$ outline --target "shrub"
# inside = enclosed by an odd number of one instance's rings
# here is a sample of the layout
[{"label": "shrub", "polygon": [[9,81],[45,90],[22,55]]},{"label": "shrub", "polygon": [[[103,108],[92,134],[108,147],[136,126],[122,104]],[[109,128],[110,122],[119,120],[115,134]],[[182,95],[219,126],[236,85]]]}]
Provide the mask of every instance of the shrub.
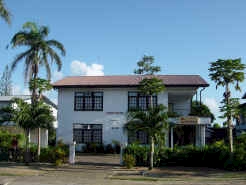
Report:
[{"label": "shrub", "polygon": [[[217,168],[229,170],[246,170],[246,142],[244,138],[238,138],[235,144],[235,149],[233,154],[231,157],[228,146],[224,144],[224,141],[217,142],[212,145],[207,146],[200,148],[193,146],[175,147],[174,149],[166,148],[162,148],[155,150],[154,161],[154,165],[158,167],[161,166],[175,165],[180,166],[187,166],[208,167]],[[144,166],[148,165],[148,157],[149,147],[135,144],[132,144],[127,146],[124,150],[125,154],[134,156],[135,160],[137,166]]]},{"label": "shrub", "polygon": [[120,142],[115,140],[112,141],[114,153],[119,154],[120,154],[121,149]]},{"label": "shrub", "polygon": [[123,158],[124,164],[128,169],[129,169],[135,166],[135,160],[134,156],[129,154],[125,154]]},{"label": "shrub", "polygon": [[148,146],[140,145],[139,145],[135,143],[129,145],[125,148],[124,153],[125,154],[133,155],[136,161],[136,165],[139,166],[147,166],[148,164],[148,158],[149,148]]},{"label": "shrub", "polygon": [[57,159],[55,162],[55,166],[57,166],[57,167],[62,165],[63,161],[61,159]]},{"label": "shrub", "polygon": [[86,147],[83,147],[83,152],[86,153],[104,153],[104,148],[103,144],[89,143],[84,146]]},{"label": "shrub", "polygon": [[40,162],[44,162],[53,163],[57,164],[57,162],[63,164],[61,163],[67,162],[67,161],[69,154],[69,147],[63,143],[58,141],[57,146],[53,147],[54,146],[50,146],[46,148],[41,148],[40,158]]},{"label": "shrub", "polygon": [[114,153],[114,149],[112,145],[113,144],[110,144],[106,145],[105,149],[105,153],[109,154],[113,154]]}]

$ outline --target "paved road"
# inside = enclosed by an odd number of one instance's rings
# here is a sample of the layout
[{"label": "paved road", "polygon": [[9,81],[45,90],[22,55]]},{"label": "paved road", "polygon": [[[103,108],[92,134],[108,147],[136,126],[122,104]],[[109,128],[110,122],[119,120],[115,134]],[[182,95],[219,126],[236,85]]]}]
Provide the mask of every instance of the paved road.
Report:
[{"label": "paved road", "polygon": [[[60,168],[56,168],[46,165],[31,165],[28,167],[22,165],[10,164],[0,165],[0,184],[8,183],[8,185],[74,185],[141,185],[149,185],[154,184],[158,185],[162,184],[187,185],[185,184],[193,185],[211,185],[209,184],[225,185],[230,184],[245,185],[246,181],[240,180],[226,180],[214,181],[210,179],[203,177],[199,177],[190,181],[187,176],[187,178],[182,180],[175,180],[166,179],[159,181],[150,181],[122,180],[112,180],[111,178],[114,173],[122,170],[119,166],[119,156],[110,156],[85,155],[77,157],[77,163],[74,165],[67,165]],[[3,176],[4,172],[5,174],[14,173],[20,175],[18,176]]]}]

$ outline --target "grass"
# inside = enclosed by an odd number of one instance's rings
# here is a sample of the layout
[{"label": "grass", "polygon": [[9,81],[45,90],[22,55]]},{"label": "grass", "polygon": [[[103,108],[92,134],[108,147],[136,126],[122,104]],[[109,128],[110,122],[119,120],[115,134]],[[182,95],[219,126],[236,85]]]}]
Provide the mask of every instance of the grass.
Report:
[{"label": "grass", "polygon": [[137,181],[158,181],[159,179],[158,178],[144,177],[136,177],[122,176],[114,176],[109,178],[112,180],[122,180]]},{"label": "grass", "polygon": [[24,174],[20,174],[8,173],[0,172],[0,176],[24,176]]}]

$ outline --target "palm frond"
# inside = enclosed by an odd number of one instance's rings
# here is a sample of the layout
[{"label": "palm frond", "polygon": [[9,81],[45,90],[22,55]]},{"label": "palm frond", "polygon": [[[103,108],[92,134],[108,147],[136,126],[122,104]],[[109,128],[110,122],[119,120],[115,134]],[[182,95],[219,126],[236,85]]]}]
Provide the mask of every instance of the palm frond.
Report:
[{"label": "palm frond", "polygon": [[0,0],[0,17],[2,17],[5,21],[6,22],[9,24],[11,24],[11,14],[10,13],[5,6],[4,2],[2,1],[4,0]]},{"label": "palm frond", "polygon": [[49,55],[51,58],[51,60],[55,62],[58,68],[58,71],[60,71],[62,67],[62,62],[59,56],[53,49],[49,47],[48,51]]},{"label": "palm frond", "polygon": [[52,46],[56,48],[57,49],[59,49],[62,55],[65,56],[66,52],[64,47],[63,44],[55,40],[48,40],[46,43],[50,46]]},{"label": "palm frond", "polygon": [[17,55],[14,61],[12,62],[11,67],[11,71],[13,71],[16,67],[19,62],[23,59],[29,55],[32,50],[30,49],[26,51]]}]

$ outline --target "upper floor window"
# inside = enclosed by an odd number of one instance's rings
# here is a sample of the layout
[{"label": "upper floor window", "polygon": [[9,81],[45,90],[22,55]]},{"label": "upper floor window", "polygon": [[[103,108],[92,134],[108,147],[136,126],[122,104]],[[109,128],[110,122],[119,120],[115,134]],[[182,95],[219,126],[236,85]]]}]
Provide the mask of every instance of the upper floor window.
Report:
[{"label": "upper floor window", "polygon": [[[148,110],[146,109],[150,108],[151,96],[147,96],[142,94],[139,92],[128,92],[128,110],[140,109],[141,110]],[[152,104],[153,106],[157,106],[157,95],[153,95],[152,98]]]},{"label": "upper floor window", "polygon": [[74,105],[74,110],[79,111],[102,111],[103,109],[103,92],[75,92]]}]

